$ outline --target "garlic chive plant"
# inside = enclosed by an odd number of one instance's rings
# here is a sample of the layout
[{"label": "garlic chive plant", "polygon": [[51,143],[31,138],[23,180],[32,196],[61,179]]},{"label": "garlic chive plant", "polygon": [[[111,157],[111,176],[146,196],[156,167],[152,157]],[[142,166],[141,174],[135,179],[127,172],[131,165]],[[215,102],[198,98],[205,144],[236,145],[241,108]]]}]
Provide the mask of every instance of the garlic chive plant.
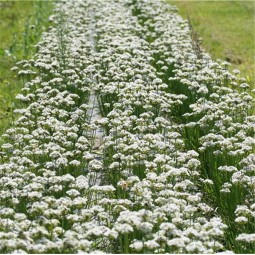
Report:
[{"label": "garlic chive plant", "polygon": [[252,115],[254,101],[249,92],[248,86],[238,73],[232,74],[227,71],[227,63],[216,63],[195,43],[189,23],[176,14],[176,9],[158,0],[113,0],[105,1],[85,0],[75,1],[59,1],[55,6],[55,13],[51,16],[52,26],[37,45],[37,53],[33,59],[17,63],[16,68],[24,83],[22,93],[16,96],[21,102],[22,108],[16,110],[18,116],[14,126],[2,136],[0,175],[0,252],[5,253],[97,253],[251,253],[255,251],[254,198],[254,175],[255,167],[254,144],[255,119]]}]

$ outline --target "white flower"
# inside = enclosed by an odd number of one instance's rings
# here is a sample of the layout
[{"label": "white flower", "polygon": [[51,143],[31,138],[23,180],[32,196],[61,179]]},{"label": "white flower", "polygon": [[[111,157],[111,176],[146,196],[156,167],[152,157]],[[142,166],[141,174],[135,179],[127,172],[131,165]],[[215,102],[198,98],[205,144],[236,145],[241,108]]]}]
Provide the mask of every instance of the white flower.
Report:
[{"label": "white flower", "polygon": [[241,88],[245,89],[251,87],[246,83],[242,83],[241,85],[240,83],[240,88]]},{"label": "white flower", "polygon": [[148,222],[144,222],[139,225],[139,229],[144,233],[148,233],[152,231],[153,227],[154,226],[150,223]]},{"label": "white flower", "polygon": [[66,215],[66,219],[71,222],[74,223],[75,222],[79,222],[81,218],[82,217],[76,214],[68,214],[70,215]]},{"label": "white flower", "polygon": [[208,94],[209,91],[208,90],[206,86],[200,86],[199,90],[198,88],[198,93],[204,94]]},{"label": "white flower", "polygon": [[25,221],[27,217],[25,214],[21,213],[17,213],[14,215],[14,219],[18,221]]},{"label": "white flower", "polygon": [[144,242],[144,246],[149,249],[152,250],[160,247],[160,246],[157,242],[153,240],[149,240],[149,241]]},{"label": "white flower", "polygon": [[103,169],[103,165],[101,161],[94,159],[95,160],[91,160],[89,163],[89,168],[92,170],[97,170],[95,171],[102,170]]},{"label": "white flower", "polygon": [[13,145],[9,143],[6,143],[2,145],[1,148],[5,150],[9,150],[13,148]]},{"label": "white flower", "polygon": [[116,223],[114,226],[114,230],[117,230],[115,231],[122,233],[120,234],[130,233],[134,231],[133,227],[130,225],[126,223]]},{"label": "white flower", "polygon": [[235,219],[236,224],[237,223],[244,224],[248,222],[248,219],[246,217],[242,216],[238,217]]},{"label": "white flower", "polygon": [[6,217],[11,216],[15,214],[15,211],[11,208],[2,208],[4,209],[0,209],[0,215]]},{"label": "white flower", "polygon": [[235,239],[238,241],[250,243],[254,243],[255,241],[255,234],[250,234],[242,233],[244,234],[239,234],[237,238]]},{"label": "white flower", "polygon": [[68,162],[68,160],[66,158],[62,157],[58,158],[56,161],[56,165],[59,167],[67,166]]},{"label": "white flower", "polygon": [[71,182],[74,182],[75,180],[75,178],[70,174],[66,174],[62,176],[61,177],[62,182],[69,182],[67,183]]},{"label": "white flower", "polygon": [[74,189],[70,189],[72,190],[68,190],[66,193],[67,195],[73,198],[79,196],[80,194],[80,192]]},{"label": "white flower", "polygon": [[69,162],[69,165],[77,167],[78,166],[80,166],[81,162],[77,160],[73,160]]},{"label": "white flower", "polygon": [[42,193],[41,192],[33,191],[34,192],[29,192],[27,196],[29,197],[27,198],[33,198],[31,199],[36,198],[41,198],[42,197]]},{"label": "white flower", "polygon": [[221,166],[217,169],[219,169],[219,171],[224,171],[222,172],[226,171],[224,172],[231,172],[229,173],[233,172],[237,172],[238,170],[236,167],[232,166]]},{"label": "white flower", "polygon": [[238,216],[248,216],[252,213],[251,212],[246,205],[238,205],[236,211],[235,209],[235,214]]},{"label": "white flower", "polygon": [[193,253],[204,253],[206,250],[201,241],[194,241],[189,243],[188,243],[185,248],[188,251],[186,252]]},{"label": "white flower", "polygon": [[168,241],[167,240],[167,245],[169,246],[173,246],[175,247],[182,248],[186,246],[186,244],[184,242],[183,238],[174,238],[172,239]]},{"label": "white flower", "polygon": [[137,251],[141,251],[143,248],[143,242],[141,241],[134,241],[129,247]]},{"label": "white flower", "polygon": [[95,185],[91,187],[90,190],[97,192],[104,192],[102,193],[110,192],[114,192],[116,189],[111,185],[107,185],[101,186]]}]

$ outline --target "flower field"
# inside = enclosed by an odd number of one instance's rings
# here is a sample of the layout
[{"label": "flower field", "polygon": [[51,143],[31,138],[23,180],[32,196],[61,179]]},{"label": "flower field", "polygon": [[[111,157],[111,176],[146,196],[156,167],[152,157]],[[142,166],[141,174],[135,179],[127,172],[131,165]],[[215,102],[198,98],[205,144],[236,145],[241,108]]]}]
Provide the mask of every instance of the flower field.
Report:
[{"label": "flower field", "polygon": [[19,75],[23,85],[22,92],[15,97],[20,101],[21,108],[15,110],[17,117],[14,125],[5,132],[1,139],[0,162],[0,253],[217,253],[255,253],[255,136],[254,93],[236,69],[231,73],[227,70],[228,62],[216,63],[201,47],[192,26],[178,15],[175,8],[159,0],[69,0],[56,3],[54,15],[50,16],[52,25],[37,45],[37,54],[30,60],[20,61],[11,69]]}]

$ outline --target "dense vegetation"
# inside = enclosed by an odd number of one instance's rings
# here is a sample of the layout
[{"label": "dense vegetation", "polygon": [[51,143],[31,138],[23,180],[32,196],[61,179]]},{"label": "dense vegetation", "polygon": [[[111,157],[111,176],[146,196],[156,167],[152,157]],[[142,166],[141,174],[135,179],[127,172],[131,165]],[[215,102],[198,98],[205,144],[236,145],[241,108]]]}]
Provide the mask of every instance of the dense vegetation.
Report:
[{"label": "dense vegetation", "polygon": [[0,81],[0,134],[2,134],[7,127],[9,127],[14,120],[14,115],[13,110],[18,106],[18,102],[15,99],[16,94],[18,94],[23,85],[21,81],[11,69],[15,64],[17,62],[24,59],[28,59],[35,54],[35,49],[34,45],[38,42],[43,31],[45,31],[49,25],[48,18],[52,10],[53,5],[51,1],[45,1],[32,0],[28,1],[0,1]]},{"label": "dense vegetation", "polygon": [[5,253],[74,253],[89,252],[126,253],[215,253],[220,252],[251,253],[255,252],[255,198],[254,194],[255,174],[255,130],[254,101],[249,86],[236,70],[229,72],[227,62],[217,63],[203,50],[191,25],[177,14],[175,8],[161,1],[148,0],[68,1],[56,3],[54,15],[50,17],[52,25],[36,46],[38,52],[28,60],[19,61],[13,68],[22,81],[21,93],[16,96],[21,107],[15,110],[18,119],[2,136],[0,175],[0,252]]}]

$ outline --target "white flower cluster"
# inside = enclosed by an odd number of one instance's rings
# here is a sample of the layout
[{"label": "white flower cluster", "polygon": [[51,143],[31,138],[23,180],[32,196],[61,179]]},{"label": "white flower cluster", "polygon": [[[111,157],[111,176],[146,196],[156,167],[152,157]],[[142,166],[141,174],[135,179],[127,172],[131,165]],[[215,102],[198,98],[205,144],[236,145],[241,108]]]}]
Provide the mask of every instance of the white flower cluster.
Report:
[{"label": "white flower cluster", "polygon": [[[188,24],[177,15],[175,9],[160,1],[148,0],[73,0],[57,2],[54,15],[50,18],[52,26],[37,46],[38,52],[34,59],[18,62],[15,68],[24,83],[23,93],[18,95],[22,108],[16,110],[18,117],[13,127],[6,131],[2,138],[0,176],[0,253],[80,253],[85,252],[126,253],[214,253],[222,251],[249,252],[254,247],[255,185],[254,129],[255,118],[249,115],[253,101],[242,79],[229,73],[225,67],[213,61],[192,38]],[[235,88],[239,83],[241,92]]]},{"label": "white flower cluster", "polygon": [[103,170],[101,150],[95,150],[98,142],[95,137],[96,126],[91,118],[94,105],[90,105],[90,96],[92,88],[89,66],[95,63],[92,53],[92,44],[90,37],[92,32],[89,28],[91,20],[87,19],[93,8],[92,3],[73,2],[56,4],[56,15],[51,17],[53,25],[37,46],[38,53],[33,60],[17,62],[17,68],[24,82],[24,87],[21,94],[17,96],[24,108],[15,110],[19,116],[13,128],[9,129],[3,137],[4,143],[1,147],[2,162],[0,166],[0,249],[1,253],[71,253],[92,251],[101,247],[107,247],[107,241],[101,240],[107,235],[107,240],[115,237],[115,232],[107,227],[107,222],[112,216],[107,214],[102,206],[98,205],[97,199],[111,195],[115,188],[110,185],[96,187],[95,184],[101,184],[97,177],[99,171]]},{"label": "white flower cluster", "polygon": [[[150,32],[144,34],[154,48],[154,53],[158,58],[156,64],[158,72],[170,87],[170,92],[187,96],[181,107],[175,115],[184,126],[186,148],[193,149],[199,153],[199,159],[201,163],[201,174],[203,178],[208,180],[202,182],[203,189],[208,192],[222,216],[227,219],[229,230],[236,238],[234,252],[252,252],[255,244],[253,237],[255,231],[254,218],[254,204],[255,200],[254,177],[255,119],[254,114],[254,98],[246,91],[249,87],[245,80],[239,76],[240,71],[234,70],[232,74],[226,70],[229,63],[225,62],[220,64],[215,62],[200,48],[199,43],[192,38],[192,30],[188,24],[172,11],[168,10],[172,8],[157,1],[142,1],[133,4],[133,13],[138,13],[139,23],[147,27]],[[245,208],[249,211],[244,213],[240,208]]]}]

